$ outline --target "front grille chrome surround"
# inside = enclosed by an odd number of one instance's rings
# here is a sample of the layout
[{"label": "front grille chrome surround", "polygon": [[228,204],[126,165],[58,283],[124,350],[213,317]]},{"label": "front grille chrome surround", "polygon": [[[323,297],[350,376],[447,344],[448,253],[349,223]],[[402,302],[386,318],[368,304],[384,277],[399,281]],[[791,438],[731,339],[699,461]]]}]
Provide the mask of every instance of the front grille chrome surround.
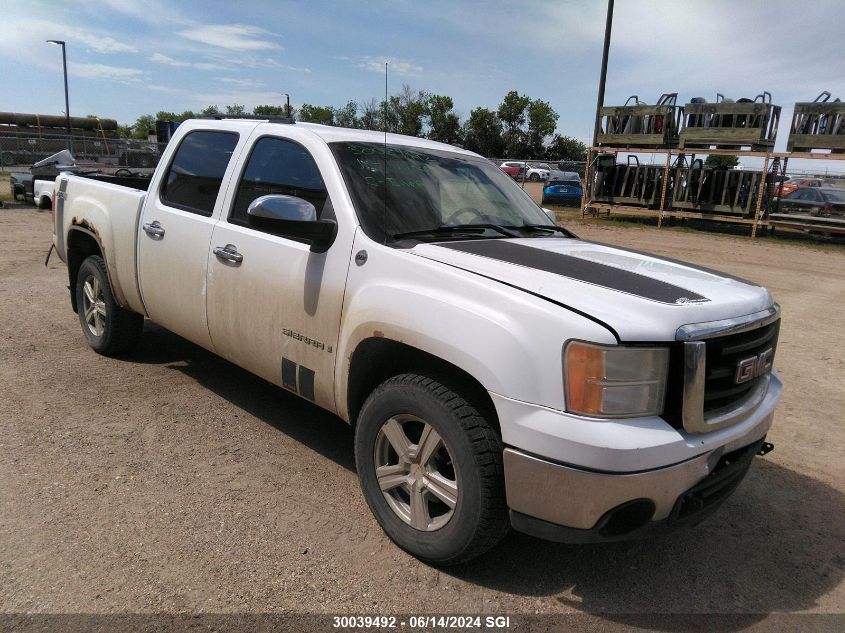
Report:
[{"label": "front grille chrome surround", "polygon": [[682,421],[684,429],[691,433],[705,433],[715,431],[738,423],[752,415],[764,400],[771,380],[771,373],[759,377],[753,387],[735,401],[719,408],[706,411],[705,402],[707,368],[706,363],[707,339],[729,336],[767,327],[780,318],[780,308],[777,303],[769,309],[742,317],[711,322],[686,325],[678,329],[676,339],[684,342],[684,359]]}]

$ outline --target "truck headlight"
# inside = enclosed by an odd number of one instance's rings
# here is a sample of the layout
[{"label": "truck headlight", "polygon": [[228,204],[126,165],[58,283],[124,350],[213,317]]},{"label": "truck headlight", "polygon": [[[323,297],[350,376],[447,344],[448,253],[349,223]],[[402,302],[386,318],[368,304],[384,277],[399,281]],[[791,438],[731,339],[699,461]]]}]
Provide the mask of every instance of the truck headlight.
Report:
[{"label": "truck headlight", "polygon": [[568,412],[594,417],[620,418],[662,414],[664,404],[668,367],[669,349],[664,347],[641,347],[607,346],[576,341],[569,341],[564,350],[564,379]]}]

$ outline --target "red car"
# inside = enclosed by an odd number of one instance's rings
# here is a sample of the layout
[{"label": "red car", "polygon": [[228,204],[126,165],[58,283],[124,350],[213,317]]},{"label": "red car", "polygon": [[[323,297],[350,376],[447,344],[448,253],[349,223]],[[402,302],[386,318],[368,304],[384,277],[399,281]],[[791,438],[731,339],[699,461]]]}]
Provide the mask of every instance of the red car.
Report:
[{"label": "red car", "polygon": [[781,184],[777,195],[782,198],[787,196],[797,189],[808,187],[820,187],[824,185],[820,179],[806,178],[792,178]]},{"label": "red car", "polygon": [[518,162],[505,162],[500,165],[500,169],[505,173],[513,178],[518,178],[522,176],[525,168],[524,163]]}]

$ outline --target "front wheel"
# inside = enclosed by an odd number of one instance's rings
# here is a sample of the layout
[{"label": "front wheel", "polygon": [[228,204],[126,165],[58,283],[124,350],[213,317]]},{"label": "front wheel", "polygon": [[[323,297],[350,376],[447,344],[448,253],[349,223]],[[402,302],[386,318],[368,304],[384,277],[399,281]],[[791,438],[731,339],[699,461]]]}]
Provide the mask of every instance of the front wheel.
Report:
[{"label": "front wheel", "polygon": [[76,292],[78,315],[83,332],[89,344],[96,352],[108,356],[117,355],[130,350],[137,342],[142,332],[144,316],[119,307],[115,299],[108,278],[105,262],[101,257],[92,255],[84,260],[77,275]]},{"label": "front wheel", "polygon": [[403,374],[385,381],[367,399],[359,416],[355,438],[356,464],[363,493],[374,515],[389,537],[402,548],[422,560],[439,565],[457,564],[481,555],[497,544],[508,530],[507,506],[505,500],[501,441],[487,420],[459,394],[434,378],[416,374]]},{"label": "front wheel", "polygon": [[536,182],[540,180],[540,176],[539,175],[535,173],[536,174],[531,174],[529,178],[532,182]]}]

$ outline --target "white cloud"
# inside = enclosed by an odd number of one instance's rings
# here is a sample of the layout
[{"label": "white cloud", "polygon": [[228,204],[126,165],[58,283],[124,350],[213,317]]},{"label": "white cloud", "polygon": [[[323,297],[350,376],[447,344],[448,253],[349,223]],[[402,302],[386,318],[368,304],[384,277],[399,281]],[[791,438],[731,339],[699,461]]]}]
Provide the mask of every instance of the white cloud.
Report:
[{"label": "white cloud", "polygon": [[272,58],[264,58],[260,59],[256,59],[246,60],[240,63],[246,66],[256,68],[268,68],[292,72],[308,74],[312,72],[310,68],[289,65],[281,63]]},{"label": "white cloud", "polygon": [[217,80],[219,81],[233,85],[239,89],[252,89],[264,87],[266,85],[264,82],[257,80],[237,78],[227,77],[222,77]]},{"label": "white cloud", "polygon": [[149,84],[144,86],[144,88],[158,92],[170,94],[185,94],[188,92],[184,89],[158,84]]},{"label": "white cloud", "polygon": [[112,80],[128,83],[138,82],[145,73],[141,70],[132,68],[114,66],[102,64],[69,63],[69,74],[82,78]]},{"label": "white cloud", "polygon": [[347,56],[337,57],[337,59],[351,63],[355,67],[374,72],[383,73],[385,69],[384,63],[387,62],[389,72],[405,76],[417,76],[421,75],[423,71],[423,67],[410,60],[401,58],[370,56],[365,56],[349,57]]},{"label": "white cloud", "polygon": [[147,59],[154,63],[166,65],[173,67],[192,68],[208,71],[222,70],[226,67],[217,63],[199,62],[190,62],[182,60],[178,60],[164,54],[156,52]]},{"label": "white cloud", "polygon": [[96,15],[102,15],[103,7],[135,22],[139,22],[154,26],[162,26],[162,16],[166,16],[166,21],[170,24],[190,24],[183,16],[180,9],[174,2],[167,0],[144,0],[144,2],[135,2],[124,0],[99,0],[94,3],[79,3],[73,10],[85,10]]},{"label": "white cloud", "polygon": [[82,42],[86,47],[100,53],[138,53],[138,48],[116,40],[111,37],[105,36],[101,36],[78,29],[73,29],[68,37],[69,43],[74,40]]},{"label": "white cloud", "polygon": [[167,65],[175,67],[188,67],[192,64],[188,63],[190,62],[180,61],[166,55],[156,52],[148,58],[150,62]]},{"label": "white cloud", "polygon": [[282,49],[280,45],[267,39],[267,36],[277,37],[277,35],[255,26],[238,24],[230,25],[203,25],[195,26],[179,31],[178,34],[187,39],[209,45],[235,51],[254,51],[259,50]]}]

